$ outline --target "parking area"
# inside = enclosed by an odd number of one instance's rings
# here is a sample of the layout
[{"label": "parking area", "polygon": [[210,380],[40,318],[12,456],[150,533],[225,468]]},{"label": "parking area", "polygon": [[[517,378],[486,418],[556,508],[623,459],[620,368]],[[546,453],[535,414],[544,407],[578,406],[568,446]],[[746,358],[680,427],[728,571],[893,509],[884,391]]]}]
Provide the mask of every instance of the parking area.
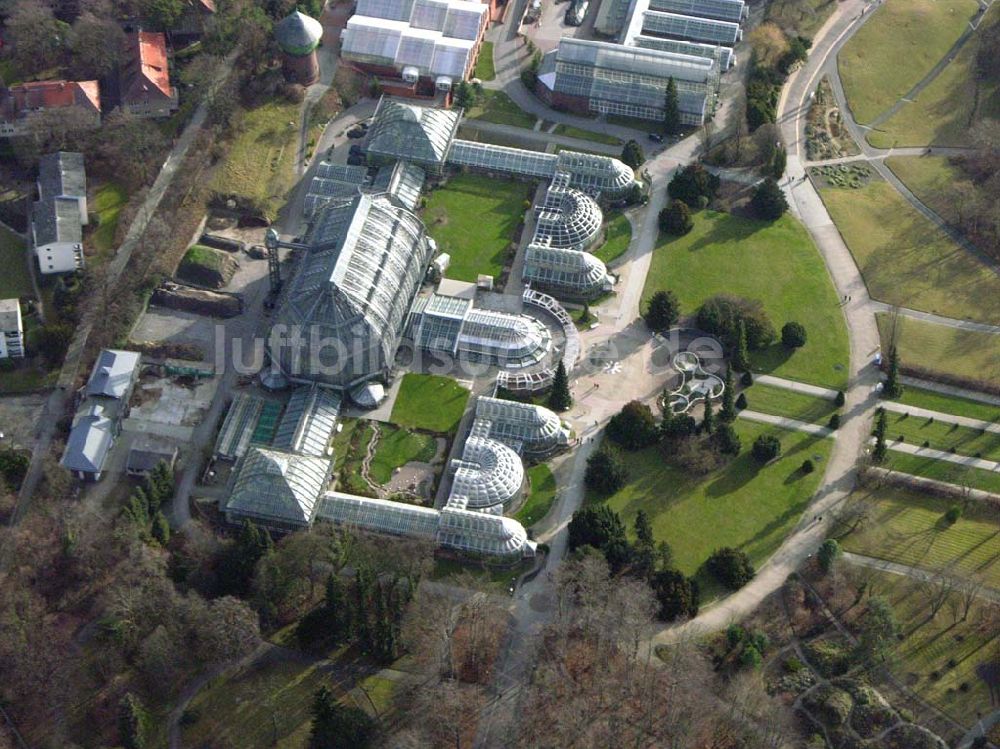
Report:
[{"label": "parking area", "polygon": [[144,374],[137,385],[133,397],[130,415],[123,423],[123,430],[127,432],[150,434],[182,441],[190,440],[194,428],[202,419],[209,409],[218,387],[218,376],[197,380],[188,377],[164,376]]},{"label": "parking area", "polygon": [[601,0],[591,0],[582,24],[575,27],[566,23],[566,15],[572,4],[571,0],[556,2],[552,0],[542,0],[541,14],[534,24],[522,25],[521,29],[531,40],[543,55],[556,48],[560,39],[564,37],[587,39],[594,39],[593,28]]}]

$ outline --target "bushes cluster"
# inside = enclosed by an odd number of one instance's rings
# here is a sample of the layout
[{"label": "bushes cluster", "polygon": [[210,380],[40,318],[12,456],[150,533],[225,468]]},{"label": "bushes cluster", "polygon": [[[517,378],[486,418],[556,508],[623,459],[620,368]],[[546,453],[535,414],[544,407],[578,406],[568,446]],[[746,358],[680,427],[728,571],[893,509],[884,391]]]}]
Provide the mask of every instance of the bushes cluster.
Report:
[{"label": "bushes cluster", "polygon": [[587,487],[605,495],[611,494],[623,487],[627,479],[627,470],[621,456],[620,452],[612,446],[605,444],[588,458],[584,478]]},{"label": "bushes cluster", "polygon": [[737,590],[755,577],[755,570],[746,552],[729,547],[723,547],[713,552],[706,564],[709,572],[722,584],[730,590]]},{"label": "bushes cluster", "polygon": [[678,172],[668,185],[668,194],[672,201],[683,201],[690,209],[698,209],[706,207],[715,197],[721,184],[720,178],[704,169],[701,164],[693,163]]},{"label": "bushes cluster", "polygon": [[747,347],[751,350],[763,349],[773,343],[776,337],[776,332],[760,301],[725,294],[712,297],[703,304],[697,314],[697,327],[720,338],[727,347],[734,348],[738,343],[740,323],[745,329]]},{"label": "bushes cluster", "polygon": [[608,438],[615,443],[628,450],[638,450],[655,444],[659,438],[659,431],[651,409],[646,405],[638,401],[631,401],[624,406],[621,411],[610,419],[606,432]]},{"label": "bushes cluster", "polygon": [[775,60],[755,50],[747,83],[747,123],[751,133],[766,123],[772,123],[776,121],[778,99],[782,88],[791,68],[795,63],[806,59],[812,40],[802,37],[787,39],[787,50]]}]

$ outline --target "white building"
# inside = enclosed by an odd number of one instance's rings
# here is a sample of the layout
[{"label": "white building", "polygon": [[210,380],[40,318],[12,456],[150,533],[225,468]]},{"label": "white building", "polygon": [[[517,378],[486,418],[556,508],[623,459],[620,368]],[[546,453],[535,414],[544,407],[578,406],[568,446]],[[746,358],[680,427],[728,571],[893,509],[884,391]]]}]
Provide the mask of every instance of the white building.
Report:
[{"label": "white building", "polygon": [[7,358],[22,358],[24,354],[23,325],[18,299],[5,299],[0,301],[0,359]]},{"label": "white building", "polygon": [[83,267],[84,262],[83,245],[83,228],[88,222],[84,158],[82,154],[71,152],[57,152],[40,158],[37,184],[39,199],[35,204],[32,216],[32,241],[41,274],[56,274],[73,272]]}]

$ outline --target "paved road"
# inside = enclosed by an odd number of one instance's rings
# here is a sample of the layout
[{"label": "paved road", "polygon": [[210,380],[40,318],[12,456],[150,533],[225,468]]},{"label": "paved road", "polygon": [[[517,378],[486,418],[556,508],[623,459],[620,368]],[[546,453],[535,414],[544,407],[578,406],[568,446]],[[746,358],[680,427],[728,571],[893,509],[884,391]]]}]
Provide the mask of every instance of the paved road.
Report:
[{"label": "paved road", "polygon": [[832,436],[835,430],[821,425],[802,421],[782,416],[749,410],[743,410],[738,413],[740,418],[755,422],[777,426],[789,430],[804,433],[823,438]]},{"label": "paved road", "polygon": [[906,386],[934,391],[942,394],[975,401],[990,405],[1000,406],[1000,396],[994,395],[959,387],[903,375],[899,380]]},{"label": "paved road", "polygon": [[829,400],[834,400],[840,392],[836,390],[813,385],[771,375],[757,375],[754,379],[755,383],[786,389],[803,394]]},{"label": "paved road", "polygon": [[[930,570],[858,554],[845,552],[841,555],[844,561],[853,565],[879,570],[893,574],[927,582],[935,581],[941,578],[941,571]],[[979,597],[994,603],[1000,603],[1000,590],[989,587],[971,584],[962,579],[953,579],[954,590],[974,592]]]}]

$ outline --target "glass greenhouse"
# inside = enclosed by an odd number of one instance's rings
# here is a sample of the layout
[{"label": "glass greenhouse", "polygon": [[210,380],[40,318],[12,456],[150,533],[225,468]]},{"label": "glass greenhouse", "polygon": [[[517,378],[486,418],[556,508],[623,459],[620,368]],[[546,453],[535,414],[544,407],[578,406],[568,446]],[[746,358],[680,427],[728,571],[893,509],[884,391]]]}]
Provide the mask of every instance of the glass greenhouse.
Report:
[{"label": "glass greenhouse", "polygon": [[725,21],[739,24],[747,15],[748,9],[743,0],[650,0],[649,8],[652,10]]},{"label": "glass greenhouse", "polygon": [[422,224],[415,215],[393,204],[386,195],[359,195],[351,200],[330,201],[319,209],[304,240],[311,249],[284,290],[269,344],[270,355],[288,378],[294,381],[319,382],[342,390],[368,380],[386,376],[392,364],[411,305],[420,286],[432,252]]},{"label": "glass greenhouse", "polygon": [[517,452],[507,445],[489,437],[489,425],[476,419],[464,446],[462,458],[450,461],[454,476],[449,501],[460,501],[464,507],[475,510],[491,511],[499,514],[515,500],[519,498],[524,484],[524,469]]},{"label": "glass greenhouse", "polygon": [[309,526],[313,521],[318,499],[327,486],[332,463],[327,459],[262,447],[253,447],[248,451],[238,468],[235,485],[225,509],[227,522],[238,523],[245,519],[250,519],[261,524],[281,530],[291,530]]},{"label": "glass greenhouse", "polygon": [[645,11],[642,15],[642,33],[666,36],[687,40],[723,45],[732,47],[743,38],[739,23],[729,22],[656,11]]},{"label": "glass greenhouse", "polygon": [[569,432],[563,426],[558,416],[549,409],[533,404],[482,396],[476,402],[476,420],[488,425],[488,433],[491,438],[499,440],[510,446],[532,455],[544,455],[569,444]]},{"label": "glass greenhouse", "polygon": [[335,428],[341,405],[341,395],[328,389],[319,387],[314,384],[310,387],[301,387],[293,391],[276,431],[272,444],[274,448],[316,457],[326,456]]},{"label": "glass greenhouse", "polygon": [[522,278],[525,282],[578,298],[592,298],[611,288],[612,281],[603,262],[592,254],[586,252],[554,248],[532,242],[526,249]]},{"label": "glass greenhouse", "polygon": [[413,162],[420,166],[440,169],[444,164],[462,116],[460,109],[445,110],[414,105],[393,100],[383,97],[378,104],[369,133],[368,152],[370,156],[393,162],[400,160]]},{"label": "glass greenhouse", "polygon": [[342,198],[352,198],[359,192],[359,188],[367,182],[367,167],[334,164],[324,161],[319,164],[314,176],[310,182],[304,203],[304,212],[307,218],[312,216],[320,206],[333,199]]},{"label": "glass greenhouse", "polygon": [[735,55],[732,48],[723,46],[640,35],[631,40],[633,44],[638,47],[701,57],[717,61],[719,72],[728,71],[735,63]]},{"label": "glass greenhouse", "polygon": [[582,192],[568,187],[569,175],[563,171],[554,177],[541,206],[536,207],[536,216],[535,241],[548,246],[565,249],[582,250],[593,245],[600,233],[603,217],[600,207],[594,200]]}]

